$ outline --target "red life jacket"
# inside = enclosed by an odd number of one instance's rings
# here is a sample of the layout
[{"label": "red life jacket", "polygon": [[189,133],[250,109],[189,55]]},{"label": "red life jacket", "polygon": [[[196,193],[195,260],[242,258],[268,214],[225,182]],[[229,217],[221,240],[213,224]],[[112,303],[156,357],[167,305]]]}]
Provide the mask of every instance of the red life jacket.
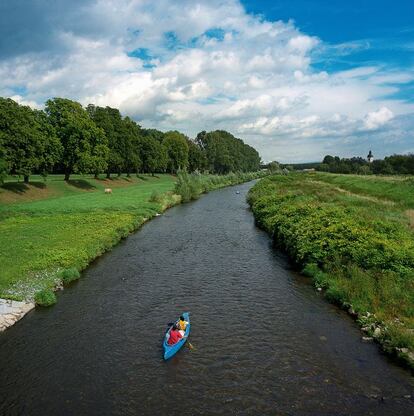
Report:
[{"label": "red life jacket", "polygon": [[177,343],[182,337],[182,336],[178,330],[176,330],[172,329],[170,332],[170,336],[167,342],[168,345],[172,345]]}]

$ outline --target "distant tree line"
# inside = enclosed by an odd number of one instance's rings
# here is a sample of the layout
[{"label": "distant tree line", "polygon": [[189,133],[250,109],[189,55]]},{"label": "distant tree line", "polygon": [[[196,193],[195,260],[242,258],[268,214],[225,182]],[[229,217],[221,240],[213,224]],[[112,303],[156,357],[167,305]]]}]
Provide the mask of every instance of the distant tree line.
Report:
[{"label": "distant tree line", "polygon": [[112,175],[167,172],[174,173],[180,170],[195,171],[208,171],[212,173],[222,174],[239,171],[243,172],[256,171],[260,169],[260,156],[256,150],[231,134],[225,131],[200,132],[194,141],[178,131],[161,132],[155,129],[145,129],[128,117],[123,117],[118,109],[107,107],[101,107],[90,104],[84,109],[80,103],[64,98],[55,98],[47,101],[44,110],[37,110],[17,103],[10,98],[0,98],[0,182],[8,175],[20,175],[27,183],[31,174],[65,173],[65,180],[69,180],[72,173],[93,173],[96,177],[104,172],[109,179]]},{"label": "distant tree line", "polygon": [[[285,168],[289,170],[302,170],[313,169],[318,171],[345,174],[360,174],[364,175],[373,174],[379,174],[390,175],[397,174],[401,175],[406,174],[414,174],[414,154],[402,155],[396,155],[388,156],[381,160],[375,160],[371,162],[361,157],[343,158],[336,156],[326,155],[322,162],[316,162],[292,164],[288,165],[280,164],[280,168]],[[271,165],[274,164],[278,165],[275,161],[261,167],[271,170]]]},{"label": "distant tree line", "polygon": [[346,158],[340,158],[337,156],[325,156],[322,163],[315,166],[316,170],[335,173],[352,174],[385,174],[389,175],[396,174],[414,174],[414,154],[402,155],[394,155],[388,156],[381,160],[375,160],[371,163],[365,159],[360,157]]}]

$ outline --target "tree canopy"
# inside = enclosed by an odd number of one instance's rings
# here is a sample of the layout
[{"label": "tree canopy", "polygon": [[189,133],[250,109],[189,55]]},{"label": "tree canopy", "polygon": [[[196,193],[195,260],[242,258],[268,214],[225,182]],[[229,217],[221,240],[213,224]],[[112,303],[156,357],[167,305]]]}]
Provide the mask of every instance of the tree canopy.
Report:
[{"label": "tree canopy", "polygon": [[29,182],[29,176],[36,171],[46,174],[58,160],[62,149],[59,141],[56,136],[54,128],[48,122],[45,113],[38,110],[33,110],[27,106],[22,106],[10,99],[0,98],[0,157],[2,161],[0,164],[2,172],[6,169],[12,174],[20,175],[24,177],[25,182]]},{"label": "tree canopy", "polygon": [[112,173],[119,174],[169,172],[175,174],[180,170],[195,171],[223,174],[232,171],[257,171],[260,167],[260,158],[256,150],[228,132],[223,130],[199,133],[194,140],[177,131],[169,131],[165,133],[157,129],[143,128],[135,121],[128,117],[123,117],[118,109],[90,104],[85,108],[78,102],[64,98],[54,98],[47,101],[44,112],[21,105],[10,99],[0,98],[0,182],[9,174],[23,176],[26,182],[31,174],[38,173],[45,175],[49,172],[65,173],[65,180],[69,180],[72,173],[94,173],[96,177],[105,172],[108,179]]},{"label": "tree canopy", "polygon": [[164,134],[163,144],[166,150],[168,158],[167,164],[167,168],[171,173],[175,173],[179,170],[185,170],[188,166],[188,155],[189,151],[188,144],[188,138],[180,132],[176,131],[170,131]]},{"label": "tree canopy", "polygon": [[221,130],[217,130],[207,133],[204,131],[197,134],[196,142],[205,153],[208,165],[210,171],[223,174],[232,171],[257,171],[260,167],[260,157],[257,151],[252,147],[246,144],[240,139],[235,138],[231,133]]},{"label": "tree canopy", "polygon": [[63,147],[63,150],[61,162],[64,167],[65,175],[65,180],[69,180],[70,176],[73,172],[85,173],[86,172],[103,172],[107,167],[107,160],[109,152],[107,139],[104,130],[96,126],[86,110],[78,102],[63,98],[55,98],[46,102],[46,112],[49,118],[51,125],[54,127]]},{"label": "tree canopy", "polygon": [[[377,159],[370,162],[366,159],[361,157],[341,158],[337,156],[326,155],[321,164],[314,164],[317,170],[327,172],[349,174],[383,174],[387,175],[398,174],[414,174],[414,154],[402,155],[395,154],[386,157],[382,160]],[[296,165],[296,169],[300,167],[300,165]]]},{"label": "tree canopy", "polygon": [[87,111],[92,120],[95,122],[96,126],[100,127],[105,133],[108,145],[108,152],[106,172],[107,178],[110,178],[110,173],[121,173],[123,169],[124,165],[123,150],[125,146],[124,142],[126,139],[123,130],[124,130],[122,117],[118,109],[107,107],[101,107],[90,104],[87,107]]}]

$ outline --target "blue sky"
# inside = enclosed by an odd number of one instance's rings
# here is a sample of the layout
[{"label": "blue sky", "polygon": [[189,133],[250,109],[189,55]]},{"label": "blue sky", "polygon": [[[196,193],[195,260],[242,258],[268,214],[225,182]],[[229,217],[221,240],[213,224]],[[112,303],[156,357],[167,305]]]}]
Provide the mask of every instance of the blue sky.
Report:
[{"label": "blue sky", "polygon": [[279,0],[275,1],[267,0],[256,1],[250,0],[242,1],[248,12],[263,15],[266,19],[275,20],[279,19],[286,20],[293,19],[298,26],[307,34],[317,36],[328,43],[335,44],[350,42],[359,42],[368,46],[357,53],[353,54],[352,59],[345,59],[332,62],[328,69],[336,70],[368,63],[377,62],[391,66],[405,66],[414,65],[414,54],[409,52],[414,50],[414,1],[410,0],[391,1],[387,0]]},{"label": "blue sky", "polygon": [[232,0],[93,0],[51,1],[3,0],[0,4],[0,96],[10,97],[21,103],[40,108],[49,97],[61,96],[87,103],[116,107],[146,127],[154,127],[163,130],[178,129],[193,138],[200,130],[226,129],[256,147],[265,161],[299,162],[321,160],[326,153],[344,157],[365,156],[370,148],[377,158],[388,154],[414,152],[414,1],[357,0],[276,0],[272,1]]}]

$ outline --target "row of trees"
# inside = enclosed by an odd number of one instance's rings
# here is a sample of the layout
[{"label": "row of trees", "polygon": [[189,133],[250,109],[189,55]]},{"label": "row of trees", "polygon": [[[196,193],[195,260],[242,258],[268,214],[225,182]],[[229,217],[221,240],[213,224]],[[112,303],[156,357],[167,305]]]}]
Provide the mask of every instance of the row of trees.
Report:
[{"label": "row of trees", "polygon": [[371,163],[365,159],[360,157],[346,158],[341,158],[328,155],[324,158],[322,163],[316,166],[317,170],[335,173],[343,173],[348,174],[352,173],[359,174],[385,174],[389,175],[396,174],[414,174],[414,154],[409,154],[407,155],[394,155],[386,157],[382,160],[375,160]]},{"label": "row of trees", "polygon": [[90,104],[84,109],[80,103],[68,99],[56,98],[47,101],[44,111],[20,105],[13,100],[0,97],[0,180],[9,174],[22,176],[27,183],[31,174],[65,173],[65,180],[69,180],[71,173],[93,173],[97,176],[104,172],[109,179],[111,174],[168,172],[175,173],[180,169],[192,172],[196,170],[222,174],[232,171],[257,171],[260,167],[260,158],[257,151],[226,131],[200,132],[194,141],[178,131],[170,131],[165,133],[155,129],[144,129],[129,117],[123,117],[117,108],[101,107]]}]

